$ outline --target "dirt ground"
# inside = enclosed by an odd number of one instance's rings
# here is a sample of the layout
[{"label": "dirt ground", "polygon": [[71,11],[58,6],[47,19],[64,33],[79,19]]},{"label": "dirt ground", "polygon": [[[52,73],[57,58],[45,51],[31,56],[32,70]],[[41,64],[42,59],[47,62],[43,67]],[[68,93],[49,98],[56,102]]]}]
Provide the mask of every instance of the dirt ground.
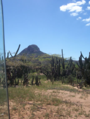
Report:
[{"label": "dirt ground", "polygon": [[17,105],[16,103],[11,100],[10,101],[9,103],[10,107],[10,113],[11,119],[90,119],[90,93],[83,91],[80,89],[76,89],[80,91],[76,92],[73,92],[61,90],[57,90],[53,89],[54,90],[46,90],[48,91],[42,90],[40,93],[40,90],[36,90],[35,92],[36,94],[41,93],[43,95],[50,96],[50,95],[55,98],[63,100],[61,104],[57,105],[49,104],[49,102],[46,106],[46,104],[41,104],[40,102],[26,101],[23,103],[21,101],[21,103]]}]

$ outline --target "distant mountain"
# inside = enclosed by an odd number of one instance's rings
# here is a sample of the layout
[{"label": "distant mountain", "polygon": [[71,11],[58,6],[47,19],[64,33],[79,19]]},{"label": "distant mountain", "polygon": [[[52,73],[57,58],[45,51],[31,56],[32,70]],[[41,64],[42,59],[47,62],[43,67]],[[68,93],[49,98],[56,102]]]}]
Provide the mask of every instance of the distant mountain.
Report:
[{"label": "distant mountain", "polygon": [[[51,58],[53,56],[58,56],[58,54],[50,55],[45,53],[41,51],[40,50],[38,46],[34,44],[32,45],[30,45],[26,48],[21,51],[18,55],[18,56],[22,56],[23,55],[27,57],[27,58],[33,55],[35,56],[33,57],[43,56],[44,55],[46,56],[42,58]],[[75,63],[79,61],[75,60],[73,60],[74,63],[75,61]],[[68,62],[70,60],[65,60],[65,62]],[[59,55],[59,57],[60,57],[60,56]]]},{"label": "distant mountain", "polygon": [[[33,44],[34,45],[30,45],[26,48],[21,51],[15,58],[15,59],[12,57],[8,59],[12,59],[9,61],[7,58],[7,64],[11,66],[11,65],[15,65],[16,67],[16,64],[18,65],[21,64],[22,66],[22,60],[24,64],[25,63],[27,59],[27,62],[28,60],[30,65],[35,65],[40,66],[41,64],[46,65],[46,64],[51,62],[52,55],[54,57],[59,57],[61,60],[62,62],[62,58],[61,55],[57,54],[50,55],[41,51],[40,50],[38,46]],[[65,58],[65,63],[68,63],[69,61],[70,60]],[[73,61],[76,65],[76,62],[78,62],[78,60],[73,60]],[[17,63],[16,62],[15,64],[15,60],[19,62]],[[24,54],[25,57],[23,57]]]},{"label": "distant mountain", "polygon": [[38,55],[43,55],[47,54],[41,51],[40,50],[38,46],[36,45],[29,45],[29,46],[20,52],[19,55],[25,55],[27,57],[33,54],[33,55],[40,56]]}]

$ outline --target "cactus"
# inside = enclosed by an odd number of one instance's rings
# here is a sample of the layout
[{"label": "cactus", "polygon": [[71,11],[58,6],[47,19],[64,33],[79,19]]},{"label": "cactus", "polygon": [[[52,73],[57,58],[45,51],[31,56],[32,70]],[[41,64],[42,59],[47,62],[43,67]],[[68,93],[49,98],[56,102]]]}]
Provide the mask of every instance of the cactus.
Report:
[{"label": "cactus", "polygon": [[9,53],[11,56],[11,57],[16,57],[17,54],[20,48],[20,43],[18,47],[18,48],[14,56],[12,56],[12,55],[10,51],[7,53],[7,58],[9,58]]},{"label": "cactus", "polygon": [[82,70],[83,67],[82,58],[83,57],[82,52],[79,58],[79,65],[77,62],[78,67]]},{"label": "cactus", "polygon": [[69,64],[70,68],[72,65],[72,57],[70,57]]},{"label": "cactus", "polygon": [[8,58],[10,53],[11,57],[13,57],[10,51],[8,53]]},{"label": "cactus", "polygon": [[17,54],[20,48],[20,43],[18,47],[18,48],[14,56],[14,58]]},{"label": "cactus", "polygon": [[51,67],[54,67],[54,58],[52,57],[51,63]]},{"label": "cactus", "polygon": [[35,83],[38,87],[39,85],[39,79],[37,75],[35,78]]},{"label": "cactus", "polygon": [[[90,85],[90,54],[89,52],[89,57],[88,58],[86,57],[84,58],[83,54],[82,56],[82,52],[79,58],[79,64],[77,63],[80,70],[85,81],[85,86],[86,84],[86,83]],[[82,57],[84,60],[84,64],[82,61]]]},{"label": "cactus", "polygon": [[28,85],[28,78],[27,74],[24,74],[24,78],[23,85],[29,86]]},{"label": "cactus", "polygon": [[59,61],[58,70],[58,74],[60,78],[60,66],[61,68],[60,63],[60,58]]},{"label": "cactus", "polygon": [[32,76],[31,85],[33,85],[34,80],[34,76]]},{"label": "cactus", "polygon": [[57,65],[57,74],[58,78],[59,78],[61,74],[60,73],[60,66],[61,68],[60,63],[60,58]]},{"label": "cactus", "polygon": [[71,86],[72,85],[74,84],[74,80],[72,75],[69,75],[68,78],[68,84],[69,82]]},{"label": "cactus", "polygon": [[9,58],[9,52],[7,52],[7,58]]}]

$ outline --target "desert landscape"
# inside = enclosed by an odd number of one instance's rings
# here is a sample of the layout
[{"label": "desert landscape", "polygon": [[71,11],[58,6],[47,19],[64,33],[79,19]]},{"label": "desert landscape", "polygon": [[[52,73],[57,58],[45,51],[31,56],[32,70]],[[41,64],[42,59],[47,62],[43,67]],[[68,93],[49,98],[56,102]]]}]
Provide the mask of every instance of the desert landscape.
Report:
[{"label": "desert landscape", "polygon": [[35,86],[35,84],[32,88],[32,86],[25,87],[17,87],[16,89],[12,88],[9,88],[9,99],[10,111],[10,115],[11,119],[89,119],[90,117],[90,90],[83,89],[79,89],[76,87],[71,87],[73,86],[63,84],[63,85],[59,82],[58,81],[56,82],[52,85],[50,81],[44,81],[46,80],[42,81],[42,85],[39,87]]}]

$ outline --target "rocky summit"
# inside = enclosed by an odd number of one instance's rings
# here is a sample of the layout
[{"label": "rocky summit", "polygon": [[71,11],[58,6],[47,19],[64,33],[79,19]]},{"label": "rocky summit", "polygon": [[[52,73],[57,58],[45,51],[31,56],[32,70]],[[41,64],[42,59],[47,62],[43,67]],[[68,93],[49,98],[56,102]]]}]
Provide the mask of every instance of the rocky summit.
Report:
[{"label": "rocky summit", "polygon": [[36,45],[29,45],[29,46],[20,52],[19,55],[22,55],[29,56],[33,54],[38,55],[36,56],[40,55],[47,54],[42,52],[42,50],[41,52],[38,46]]}]

